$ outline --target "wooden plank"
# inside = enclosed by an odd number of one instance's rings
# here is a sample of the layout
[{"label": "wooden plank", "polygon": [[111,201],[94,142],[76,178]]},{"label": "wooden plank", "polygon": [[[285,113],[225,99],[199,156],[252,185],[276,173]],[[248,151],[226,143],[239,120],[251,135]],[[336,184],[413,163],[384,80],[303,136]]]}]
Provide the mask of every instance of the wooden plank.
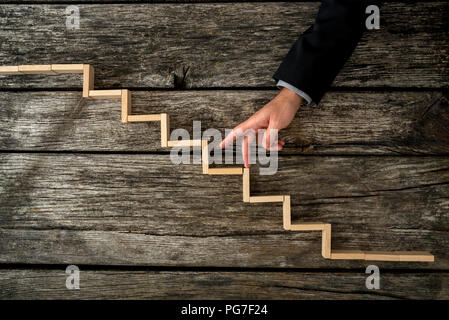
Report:
[{"label": "wooden plank", "polygon": [[202,140],[202,173],[204,174],[208,174],[209,168],[209,158],[208,141],[206,140]]},{"label": "wooden plank", "polygon": [[21,74],[35,74],[52,75],[57,74],[53,71],[52,70],[51,65],[19,65],[18,67],[20,75]]},{"label": "wooden plank", "polygon": [[[242,202],[241,180],[231,176],[222,176],[218,179],[205,175],[198,175],[198,167],[191,165],[173,165],[168,155],[134,154],[65,154],[1,153],[0,161],[0,263],[17,263],[135,264],[139,265],[291,267],[319,268],[367,266],[365,261],[326,260],[321,257],[321,238],[317,232],[283,232],[282,210],[278,203],[249,204]],[[254,196],[268,195],[274,191],[283,194],[290,193],[292,200],[291,213],[294,222],[322,221],[333,225],[332,246],[339,249],[373,251],[428,251],[435,255],[435,263],[397,263],[379,262],[379,267],[398,268],[420,268],[443,269],[449,267],[447,220],[449,185],[449,159],[444,157],[292,157],[280,158],[279,171],[275,176],[253,175],[251,183]]]},{"label": "wooden plank", "polygon": [[[286,266],[291,267],[325,268],[330,266],[339,267],[359,267],[366,266],[366,261],[348,260],[327,260],[322,258],[319,249],[320,245],[311,245],[320,241],[318,237],[308,237],[309,233],[279,234],[275,236],[244,236],[208,237],[207,243],[199,237],[190,236],[146,235],[126,231],[100,231],[30,230],[0,229],[0,236],[3,241],[1,244],[0,263],[39,264],[76,264],[99,265],[131,265],[199,267],[264,267],[277,268]],[[374,252],[366,252],[365,260],[377,261],[382,268],[423,269],[434,267],[436,263],[422,263],[433,259],[427,259],[420,263],[405,262],[410,260],[400,260],[400,255],[390,251]],[[447,263],[443,263],[442,269],[447,268]],[[282,260],[288,258],[288,263]]]},{"label": "wooden plank", "polygon": [[129,121],[128,118],[132,111],[132,109],[131,92],[127,89],[123,89],[122,91],[121,89],[121,97],[122,101],[121,106],[121,119],[123,123],[127,123]]},{"label": "wooden plank", "polygon": [[128,118],[128,122],[154,122],[161,121],[161,114],[153,114],[149,115],[128,115],[127,120]]},{"label": "wooden plank", "polygon": [[168,141],[168,147],[176,147],[174,146],[181,147],[185,146],[192,147],[201,147],[202,145],[202,140],[180,140],[178,141]]},{"label": "wooden plank", "polygon": [[433,255],[428,252],[422,251],[418,251],[414,252],[412,251],[410,252],[402,252],[400,255],[400,261],[406,262],[409,261],[418,261],[429,262],[433,262],[436,260],[435,259],[434,255]]},{"label": "wooden plank", "polygon": [[280,195],[274,195],[270,196],[250,196],[249,201],[251,203],[257,203],[274,202],[283,202],[284,200],[284,196]]},{"label": "wooden plank", "polygon": [[[0,299],[160,299],[278,299],[429,299],[449,299],[449,273],[445,272],[436,273],[400,272],[391,273],[387,271],[381,271],[381,287],[377,290],[368,290],[364,284],[368,275],[361,272],[261,272],[248,271],[244,272],[170,271],[120,270],[91,270],[81,267],[80,272],[80,290],[69,290],[65,287],[66,279],[65,267],[54,269],[0,269]],[[179,290],[182,283],[183,290]]]},{"label": "wooden plank", "polygon": [[[4,40],[0,60],[0,65],[62,62],[71,63],[81,62],[95,64],[97,86],[103,89],[120,87],[135,88],[263,87],[276,86],[271,77],[299,35],[313,23],[319,6],[318,2],[273,3],[155,4],[106,4],[78,5],[82,16],[82,32],[67,32],[65,23],[60,22],[62,12],[60,7],[52,5],[2,5],[0,9],[0,25],[9,27],[1,29],[0,37]],[[447,88],[449,84],[449,69],[447,65],[447,54],[449,50],[449,40],[447,36],[447,12],[449,3],[442,2],[418,2],[411,6],[406,3],[386,3],[382,9],[382,26],[380,30],[366,33],[353,55],[337,78],[334,86],[375,87],[418,87]],[[32,88],[73,87],[73,78],[57,79],[23,77],[0,79],[0,88]],[[132,27],[127,24],[130,20],[139,21],[139,25]],[[108,46],[98,45],[99,39],[107,40]],[[25,42],[29,50],[22,50]]]},{"label": "wooden plank", "polygon": [[95,76],[94,66],[88,64],[84,64],[83,67],[83,98],[89,98],[89,94],[91,90],[94,90]]},{"label": "wooden plank", "polygon": [[82,74],[84,73],[84,65],[82,64],[52,64],[51,66],[51,70],[56,73],[59,74],[65,74],[69,73],[69,74],[73,73]]},{"label": "wooden plank", "polygon": [[242,187],[243,201],[245,202],[249,202],[250,194],[250,168],[244,168],[243,171],[242,183]]},{"label": "wooden plank", "polygon": [[283,208],[283,226],[285,230],[290,230],[291,228],[291,202],[290,195],[286,195],[285,197],[284,195]]},{"label": "wooden plank", "polygon": [[[378,155],[417,154],[449,154],[449,104],[447,98],[437,92],[334,92],[327,95],[320,108],[303,107],[287,129],[281,131],[280,135],[287,143],[279,154],[290,153],[323,154],[363,154]],[[88,100],[80,104],[80,92],[0,92],[0,107],[3,111],[0,115],[0,150],[35,150],[130,151],[167,150],[160,147],[160,127],[146,124],[120,125],[121,109],[115,100]],[[278,91],[218,90],[214,91],[174,91],[169,94],[165,91],[133,92],[133,114],[140,115],[167,113],[171,115],[171,121],[174,128],[184,128],[192,133],[192,120],[200,120],[203,129],[216,128],[223,132],[249,117],[274,96]]]},{"label": "wooden plank", "polygon": [[161,113],[161,118],[160,135],[161,147],[165,148],[168,147],[168,141],[170,138],[170,120],[169,115],[165,113]]},{"label": "wooden plank", "polygon": [[324,258],[329,259],[331,258],[331,224],[327,223],[326,223],[322,231],[322,255]]},{"label": "wooden plank", "polygon": [[365,251],[365,260],[384,261],[401,261],[400,257],[401,253],[394,252],[388,251]]},{"label": "wooden plank", "polygon": [[208,168],[208,174],[211,175],[242,175],[243,173],[243,168],[239,167],[231,167],[227,168]]},{"label": "wooden plank", "polygon": [[[217,3],[227,2],[227,0],[189,0],[189,3]],[[3,0],[4,4],[13,3],[17,3],[26,4],[34,1],[26,0]],[[181,3],[185,3],[185,0],[158,0],[157,3],[163,3],[172,4]],[[98,0],[67,0],[64,2],[87,3],[98,3]],[[39,2],[42,4],[49,3],[54,3],[54,0],[40,0]],[[419,2],[442,2],[445,0],[422,0]],[[318,0],[299,0],[295,2],[321,2]],[[134,3],[148,3],[148,0],[133,0]],[[232,2],[238,3],[243,2],[248,2],[245,0],[236,0]],[[255,2],[263,2],[266,0],[256,0]],[[400,2],[400,0],[394,0],[390,2]]]},{"label": "wooden plank", "polygon": [[392,251],[388,252],[384,251],[380,252],[366,252],[358,250],[332,250],[331,255],[331,259],[369,260],[386,261],[416,262],[435,262],[435,257],[431,253],[422,251],[414,251],[402,252]]},{"label": "wooden plank", "polygon": [[335,260],[341,259],[360,260],[364,260],[365,258],[365,254],[363,251],[359,250],[335,250],[333,249],[331,253],[331,259],[337,259]]},{"label": "wooden plank", "polygon": [[325,223],[317,222],[308,222],[306,223],[299,223],[291,224],[290,229],[288,230],[297,231],[320,231],[324,230],[325,226]]},{"label": "wooden plank", "polygon": [[17,66],[0,66],[0,75],[15,75],[19,74],[19,67]]},{"label": "wooden plank", "polygon": [[118,89],[120,90],[89,90],[89,98],[96,99],[121,99],[122,97],[122,90]]}]

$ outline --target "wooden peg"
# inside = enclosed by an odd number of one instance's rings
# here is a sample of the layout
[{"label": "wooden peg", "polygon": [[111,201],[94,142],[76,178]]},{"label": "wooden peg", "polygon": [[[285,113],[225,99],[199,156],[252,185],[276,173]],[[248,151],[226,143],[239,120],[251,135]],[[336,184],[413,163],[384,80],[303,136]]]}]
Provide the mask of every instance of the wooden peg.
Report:
[{"label": "wooden peg", "polygon": [[165,113],[162,113],[161,116],[161,147],[168,147],[169,131],[170,131],[169,120],[169,115]]},{"label": "wooden peg", "polygon": [[295,231],[323,231],[326,225],[325,223],[317,222],[307,222],[305,223],[301,223],[291,224],[290,226],[290,230]]},{"label": "wooden peg", "polygon": [[331,258],[331,224],[325,224],[322,233],[322,256],[327,259]]},{"label": "wooden peg", "polygon": [[283,206],[283,228],[286,230],[290,230],[291,228],[291,202],[290,195],[286,195],[285,197],[284,195]]},{"label": "wooden peg", "polygon": [[168,141],[168,147],[197,147],[202,145],[202,141],[200,140],[179,140],[177,141]]},{"label": "wooden peg", "polygon": [[20,74],[18,66],[0,66],[0,75],[15,75]]},{"label": "wooden peg", "polygon": [[244,168],[243,171],[243,188],[242,186],[243,192],[243,202],[249,202],[250,200],[250,168]]},{"label": "wooden peg", "polygon": [[127,123],[128,121],[128,117],[131,113],[131,94],[129,90],[128,89],[124,89],[121,91],[122,107],[121,119],[123,123]]},{"label": "wooden peg", "polygon": [[85,98],[89,98],[89,92],[93,90],[94,90],[94,69],[91,65],[87,64],[83,64],[83,97]]},{"label": "wooden peg", "polygon": [[365,260],[384,261],[401,261],[401,253],[399,252],[395,252],[375,251],[368,251],[366,252],[365,253]]},{"label": "wooden peg", "polygon": [[280,195],[279,196],[275,195],[276,196],[250,196],[249,202],[251,203],[255,203],[272,202],[283,202],[284,200],[284,196]]},{"label": "wooden peg", "polygon": [[343,259],[350,260],[364,260],[365,258],[365,254],[363,251],[359,250],[332,250],[331,253],[331,259],[339,260]]},{"label": "wooden peg", "polygon": [[51,65],[19,65],[18,68],[20,73],[25,74],[39,74],[52,75],[56,74],[56,73],[52,71]]},{"label": "wooden peg", "polygon": [[53,64],[51,65],[51,69],[54,73],[61,74],[72,74],[74,73],[79,74],[77,73],[82,74],[84,71],[84,65],[82,64]]},{"label": "wooden peg", "polygon": [[211,175],[242,175],[243,173],[243,169],[240,167],[234,167],[232,168],[209,168],[208,170],[208,174]]},{"label": "wooden peg", "polygon": [[206,140],[202,140],[202,166],[203,174],[208,174],[209,168],[209,156],[208,145],[208,141]]},{"label": "wooden peg", "polygon": [[413,262],[411,261],[420,262],[434,262],[434,257],[431,253],[422,251],[410,251],[408,252],[400,252],[400,261],[407,262]]},{"label": "wooden peg", "polygon": [[89,98],[98,99],[118,99],[122,98],[122,90],[118,89],[120,90],[90,90],[89,93]]},{"label": "wooden peg", "polygon": [[153,114],[151,115],[128,115],[127,118],[128,122],[150,122],[161,121],[161,114]]}]

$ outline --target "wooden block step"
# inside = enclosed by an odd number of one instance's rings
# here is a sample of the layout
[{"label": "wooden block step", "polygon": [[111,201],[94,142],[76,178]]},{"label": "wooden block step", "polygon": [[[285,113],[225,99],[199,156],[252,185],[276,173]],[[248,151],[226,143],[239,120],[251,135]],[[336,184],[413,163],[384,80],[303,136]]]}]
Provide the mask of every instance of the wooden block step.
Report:
[{"label": "wooden block step", "polygon": [[379,251],[366,251],[366,252],[359,250],[332,250],[331,255],[331,259],[361,260],[376,261],[385,261],[408,262],[434,262],[434,256],[428,252],[420,251],[399,251],[395,252]]},{"label": "wooden block step", "polygon": [[18,66],[0,66],[0,75],[13,75],[20,74]]},{"label": "wooden block step", "polygon": [[117,99],[115,98],[121,99],[122,97],[122,90],[118,89],[120,90],[89,90],[89,98],[98,99]]},{"label": "wooden block step", "polygon": [[340,259],[353,260],[364,260],[365,258],[365,254],[363,251],[359,250],[332,250],[331,253],[331,259],[340,260]]},{"label": "wooden block step", "polygon": [[420,251],[411,251],[407,252],[400,252],[400,261],[405,262],[414,262],[412,261],[419,262],[434,262],[435,258],[434,257],[430,252]]},{"label": "wooden block step", "polygon": [[169,116],[169,115],[165,113],[161,113],[163,114],[160,114],[161,120],[161,147],[168,147],[168,141],[170,133]]},{"label": "wooden block step", "polygon": [[401,261],[401,253],[399,252],[394,252],[374,251],[366,251],[365,254],[365,260],[382,261]]},{"label": "wooden block step", "polygon": [[83,98],[89,98],[89,94],[91,90],[94,90],[94,69],[91,65],[87,64],[83,64]]},{"label": "wooden block step", "polygon": [[72,74],[74,73],[79,74],[77,73],[82,74],[84,71],[84,64],[52,64],[51,66],[51,70],[56,73],[59,74]]},{"label": "wooden block step", "polygon": [[197,146],[201,147],[202,143],[202,140],[179,140],[177,141],[168,141],[168,147],[174,147],[176,146],[181,147],[185,146],[192,147],[197,147]]},{"label": "wooden block step", "polygon": [[243,193],[243,202],[249,202],[250,198],[250,169],[248,168],[244,168],[243,171],[243,185],[242,189]]},{"label": "wooden block step", "polygon": [[324,228],[322,231],[322,256],[327,259],[330,259],[331,257],[331,224],[326,224],[325,223]]},{"label": "wooden block step", "polygon": [[290,195],[286,195],[285,197],[284,195],[283,208],[283,228],[286,230],[290,230],[291,226],[291,202]]},{"label": "wooden block step", "polygon": [[123,123],[127,123],[129,121],[128,118],[131,113],[131,94],[129,90],[127,89],[122,89],[121,98],[122,100],[121,119]]},{"label": "wooden block step", "polygon": [[282,195],[277,195],[273,196],[251,196],[249,200],[250,203],[256,203],[273,202],[283,202],[284,200],[284,196]]},{"label": "wooden block step", "polygon": [[208,145],[208,141],[206,140],[202,140],[202,168],[203,174],[208,174],[209,168],[209,158]]},{"label": "wooden block step", "polygon": [[161,121],[161,115],[159,114],[154,114],[150,115],[128,115],[127,120],[127,122],[154,122]]},{"label": "wooden block step", "polygon": [[413,262],[434,262],[434,257],[431,253],[422,251],[398,251],[394,252],[374,251],[365,252],[365,260],[384,261],[390,261]]},{"label": "wooden block step", "polygon": [[239,167],[236,167],[232,168],[208,168],[208,174],[211,175],[242,175],[243,173],[243,168]]},{"label": "wooden block step", "polygon": [[308,223],[303,223],[291,224],[289,230],[296,231],[320,231],[324,230],[326,224],[325,223],[317,222],[306,222]]},{"label": "wooden block step", "polygon": [[52,75],[57,74],[53,71],[52,70],[51,65],[19,65],[18,68],[20,73],[25,74],[39,74]]}]

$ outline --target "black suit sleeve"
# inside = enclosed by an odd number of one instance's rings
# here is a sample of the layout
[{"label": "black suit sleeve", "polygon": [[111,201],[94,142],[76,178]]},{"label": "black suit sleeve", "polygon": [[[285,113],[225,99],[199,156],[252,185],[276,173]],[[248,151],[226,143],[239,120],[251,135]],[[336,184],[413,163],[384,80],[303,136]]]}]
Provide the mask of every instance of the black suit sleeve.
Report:
[{"label": "black suit sleeve", "polygon": [[365,20],[368,16],[365,12],[367,6],[372,4],[380,5],[379,1],[351,0],[327,0],[322,2],[314,24],[302,34],[290,50],[273,77],[276,80],[282,80],[308,94],[315,103],[319,102],[343,66],[354,50],[365,29]]}]

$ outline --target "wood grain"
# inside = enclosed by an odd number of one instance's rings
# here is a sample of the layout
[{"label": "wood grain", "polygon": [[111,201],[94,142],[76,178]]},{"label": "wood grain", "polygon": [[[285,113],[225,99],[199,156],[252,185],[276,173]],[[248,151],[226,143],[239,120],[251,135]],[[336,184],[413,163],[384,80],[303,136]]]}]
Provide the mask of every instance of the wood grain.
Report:
[{"label": "wood grain", "polygon": [[[68,290],[65,286],[66,277],[65,268],[57,269],[6,269],[0,270],[0,299],[7,299],[201,299],[368,299],[449,299],[449,273],[391,273],[383,271],[381,277],[381,288],[377,290],[368,290],[365,286],[366,275],[361,269],[351,273],[337,272],[316,273],[306,272],[224,272],[162,271],[92,270],[80,268],[80,290]],[[419,288],[419,290],[410,290],[410,288]]]},{"label": "wood grain", "polygon": [[[190,0],[130,0],[130,2],[135,3],[165,3],[169,4],[182,3],[226,3],[233,2],[231,3],[250,2],[266,2],[266,0],[254,0],[250,1],[244,0]],[[106,4],[114,2],[110,0],[65,0],[64,3],[74,2],[79,4],[82,3],[97,3],[102,2]],[[36,0],[3,0],[2,2],[6,4],[9,3],[16,3],[25,4],[36,3]],[[39,4],[53,3],[61,2],[58,0],[38,0]],[[305,2],[314,2],[319,3],[319,0],[297,0],[291,1],[296,3]],[[442,2],[446,0],[422,0],[418,2]],[[398,2],[400,3],[404,1],[398,0],[391,0],[388,2]],[[286,1],[274,0],[272,2],[281,3]]]},{"label": "wood grain", "polygon": [[[0,7],[0,35],[3,40],[0,55],[0,65],[67,63],[91,63],[96,69],[96,84],[99,89],[140,87],[173,88],[274,87],[272,76],[292,45],[301,33],[313,23],[319,3],[295,3],[153,4],[104,4],[80,5],[80,30],[66,30],[66,5],[4,5]],[[388,3],[382,10],[382,26],[379,31],[367,32],[353,55],[335,81],[335,86],[370,87],[406,87],[447,88],[449,84],[448,53],[449,49],[447,11],[449,6],[448,2],[417,2],[413,6],[403,3]],[[60,76],[51,78],[38,76],[8,77],[0,78],[0,88],[81,88],[81,82],[78,76]]]},{"label": "wood grain", "polygon": [[[386,155],[409,154],[449,154],[449,105],[447,97],[438,92],[388,92],[332,92],[327,95],[319,108],[303,107],[286,130],[281,131],[281,136],[287,143],[281,153],[318,154],[357,154]],[[160,147],[160,132],[158,123],[120,123],[121,109],[119,100],[81,100],[81,92],[0,92],[0,150],[55,151],[119,151],[142,152],[168,150]],[[225,129],[230,129],[246,119],[276,95],[276,91],[213,90],[209,91],[153,91],[133,92],[133,114],[152,114],[169,113],[172,129],[185,128],[192,136],[193,121],[201,121],[201,129],[218,128],[224,136]]]},{"label": "wood grain", "polygon": [[[285,267],[332,267],[364,266],[364,261],[329,261],[321,258],[321,232],[285,232],[282,226],[282,205],[274,203],[250,204],[242,202],[242,185],[240,176],[214,176],[201,175],[201,165],[172,165],[167,155],[118,155],[26,154],[1,154],[0,160],[0,263],[51,263],[198,266]],[[417,264],[423,268],[448,268],[449,258],[446,248],[449,244],[448,222],[449,202],[449,159],[443,157],[301,157],[282,157],[279,164],[280,170],[275,176],[259,176],[254,167],[251,183],[252,195],[291,194],[292,223],[320,221],[333,224],[332,248],[380,251],[431,251],[436,257],[435,264]],[[384,264],[396,268],[414,268],[415,264]]]},{"label": "wood grain", "polygon": [[[437,257],[434,263],[375,262],[381,269],[381,290],[366,290],[364,268],[373,261],[326,260],[321,257],[321,231],[284,231],[281,203],[249,204],[242,202],[242,182],[240,176],[202,176],[201,164],[174,166],[169,160],[167,149],[161,148],[159,123],[121,123],[120,100],[82,101],[82,75],[0,75],[0,242],[0,299],[449,299],[449,275],[449,108],[447,92],[449,81],[448,1],[422,1],[410,4],[392,0],[381,9],[381,30],[367,33],[318,108],[304,107],[281,137],[287,141],[276,176],[260,176],[256,165],[251,172],[251,195],[291,194],[292,225],[321,221],[332,224],[332,250],[370,251],[429,250]],[[5,0],[0,7],[0,65],[90,63],[95,67],[95,89],[131,89],[134,115],[169,113],[171,127],[192,130],[192,120],[200,120],[203,128],[230,129],[247,118],[277,94],[271,77],[296,38],[313,22],[320,1],[228,3],[210,0],[165,1],[155,4],[122,3],[118,4],[89,0],[73,0],[80,9],[81,30],[66,30],[66,8],[72,0],[54,5],[54,0]],[[74,264],[81,266],[81,291],[67,291],[65,265]]]}]

